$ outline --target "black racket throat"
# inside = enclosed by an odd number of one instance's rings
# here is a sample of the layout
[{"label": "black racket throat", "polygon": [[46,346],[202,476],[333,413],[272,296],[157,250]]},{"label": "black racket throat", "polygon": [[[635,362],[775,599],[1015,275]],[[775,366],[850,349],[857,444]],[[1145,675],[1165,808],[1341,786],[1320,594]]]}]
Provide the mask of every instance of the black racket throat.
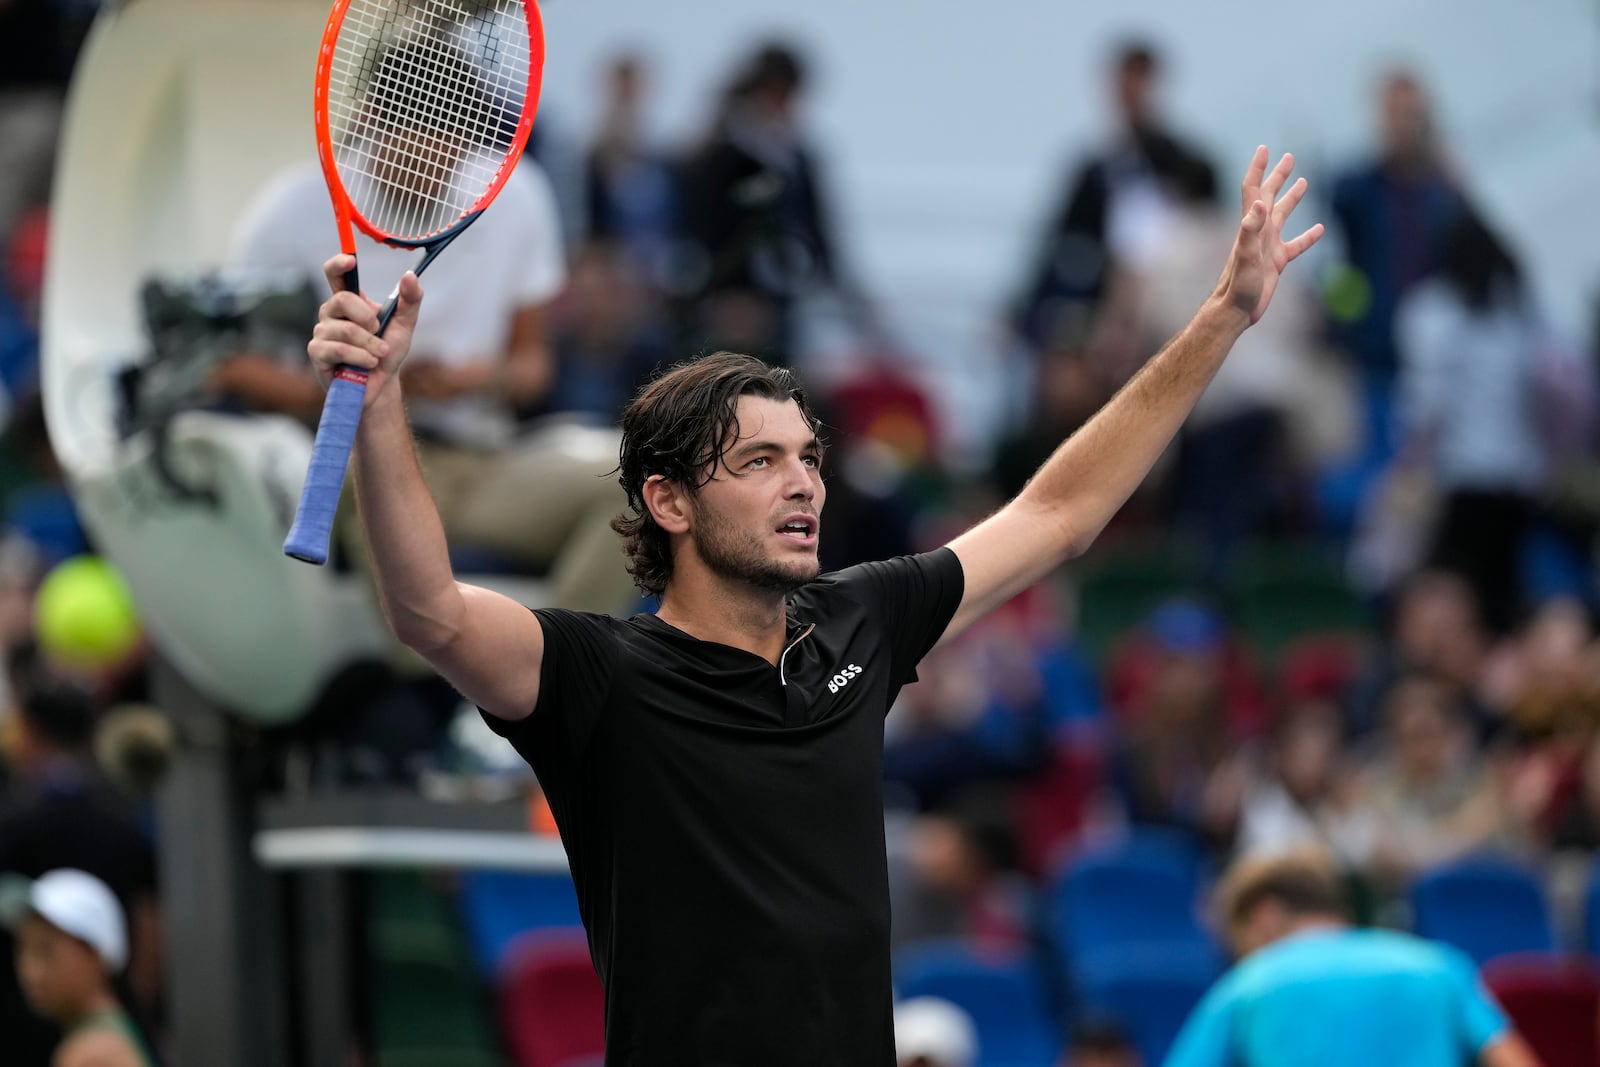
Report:
[{"label": "black racket throat", "polygon": [[[393,247],[420,248],[424,253],[417,265],[411,271],[419,277],[441,252],[463,231],[484,212],[481,208],[466,214],[445,232],[422,242],[400,244],[396,243]],[[383,335],[399,304],[399,284],[388,298],[379,312],[377,335]],[[349,291],[360,293],[358,268],[353,265],[343,276],[344,287]]]}]

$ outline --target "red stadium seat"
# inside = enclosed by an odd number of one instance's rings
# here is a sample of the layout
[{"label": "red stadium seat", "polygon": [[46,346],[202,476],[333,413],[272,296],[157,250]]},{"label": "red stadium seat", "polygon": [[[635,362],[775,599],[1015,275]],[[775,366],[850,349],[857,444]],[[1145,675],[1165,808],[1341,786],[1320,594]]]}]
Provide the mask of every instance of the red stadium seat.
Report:
[{"label": "red stadium seat", "polygon": [[498,986],[497,997],[502,1028],[514,1062],[520,1067],[573,1067],[585,1063],[597,1063],[604,1050],[604,994],[590,959],[587,943],[581,931],[544,930],[525,933],[506,952]]},{"label": "red stadium seat", "polygon": [[1483,980],[1545,1067],[1600,1067],[1600,965],[1590,956],[1571,957],[1555,953],[1532,953],[1503,956],[1483,966]]}]

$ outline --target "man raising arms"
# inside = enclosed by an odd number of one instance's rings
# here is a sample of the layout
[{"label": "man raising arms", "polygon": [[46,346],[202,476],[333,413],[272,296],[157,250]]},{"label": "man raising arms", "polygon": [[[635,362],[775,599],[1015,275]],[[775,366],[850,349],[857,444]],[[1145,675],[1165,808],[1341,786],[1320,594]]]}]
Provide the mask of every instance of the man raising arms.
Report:
[{"label": "man raising arms", "polygon": [[372,373],[354,461],[357,495],[385,615],[398,637],[426,657],[534,767],[550,801],[571,865],[595,966],[606,989],[607,1065],[893,1064],[887,879],[881,796],[882,719],[923,655],[1088,547],[1160,456],[1240,333],[1266,312],[1281,272],[1321,236],[1320,224],[1286,242],[1281,232],[1307,185],[1287,182],[1294,161],[1287,154],[1269,173],[1263,146],[1244,176],[1239,236],[1215,289],[1189,324],[1086,425],[1059,447],[1016,499],[939,550],[819,576],[817,548],[825,497],[817,423],[794,376],[748,357],[722,353],[677,367],[646,387],[624,413],[620,473],[629,509],[616,523],[637,585],[660,598],[659,613],[626,618],[526,607],[453,578],[441,524],[418,469],[395,376],[406,353],[423,294],[414,275],[402,279],[400,309],[380,340],[372,301],[339,290],[344,258],[326,264],[332,295],[307,349],[324,379],[342,362]]}]

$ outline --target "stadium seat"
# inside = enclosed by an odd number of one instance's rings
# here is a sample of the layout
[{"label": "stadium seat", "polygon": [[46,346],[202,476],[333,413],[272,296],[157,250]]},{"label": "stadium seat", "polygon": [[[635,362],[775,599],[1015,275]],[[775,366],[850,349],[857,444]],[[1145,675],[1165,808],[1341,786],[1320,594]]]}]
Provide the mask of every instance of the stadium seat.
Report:
[{"label": "stadium seat", "polygon": [[1196,909],[1202,874],[1202,861],[1198,846],[1181,833],[1147,827],[1114,844],[1096,847],[1068,859],[1054,880],[1048,900],[1050,931],[1068,977],[1075,980],[1080,964],[1094,957],[1148,945],[1159,945],[1203,959],[1218,959],[1221,955],[1208,931],[1201,925]]},{"label": "stadium seat", "polygon": [[507,949],[497,983],[498,1009],[506,1044],[517,1067],[576,1067],[580,1064],[597,1062],[604,1051],[604,993],[590,959],[586,940],[581,931],[550,929],[524,933]]},{"label": "stadium seat", "polygon": [[1478,965],[1508,953],[1553,951],[1556,947],[1548,901],[1538,874],[1509,859],[1489,856],[1470,858],[1442,865],[1424,873],[1412,886],[1409,895],[1413,916],[1413,929],[1417,934],[1453,945],[1471,957]]},{"label": "stadium seat", "polygon": [[500,1058],[479,981],[469,965],[467,946],[444,898],[420,872],[405,870],[373,872],[369,880],[367,927],[370,982],[368,992],[377,1062],[385,1065],[438,1064],[447,1067],[493,1067]]},{"label": "stadium seat", "polygon": [[1600,957],[1600,859],[1591,866],[1584,894],[1583,920],[1585,949],[1592,955]]},{"label": "stadium seat", "polygon": [[476,966],[480,974],[488,979],[497,973],[507,948],[524,932],[537,929],[582,927],[575,892],[570,875],[483,870],[463,872],[460,878],[458,904]]},{"label": "stadium seat", "polygon": [[1372,610],[1348,582],[1341,559],[1311,544],[1255,545],[1240,554],[1233,584],[1234,616],[1245,637],[1266,665],[1276,665],[1285,649],[1297,638],[1316,633],[1366,634],[1373,629]]},{"label": "stadium seat", "polygon": [[1525,1038],[1544,1067],[1600,1067],[1600,965],[1593,957],[1543,953],[1501,956],[1483,967],[1483,981],[1505,1010],[1518,1032]]},{"label": "stadium seat", "polygon": [[1037,961],[1027,953],[997,948],[989,949],[956,939],[932,939],[907,945],[894,954],[895,994],[902,999],[924,996],[940,997],[957,1005],[970,1014],[978,1034],[979,1056],[977,1067],[1052,1067],[1059,1052],[1059,1028],[1052,1014]]},{"label": "stadium seat", "polygon": [[1074,1017],[1081,1022],[1112,1023],[1130,1036],[1145,1064],[1160,1065],[1191,1010],[1222,971],[1225,963],[1219,953],[1208,955],[1202,951],[1176,952],[1161,946],[1146,946],[1096,954],[1084,960],[1077,973]]}]

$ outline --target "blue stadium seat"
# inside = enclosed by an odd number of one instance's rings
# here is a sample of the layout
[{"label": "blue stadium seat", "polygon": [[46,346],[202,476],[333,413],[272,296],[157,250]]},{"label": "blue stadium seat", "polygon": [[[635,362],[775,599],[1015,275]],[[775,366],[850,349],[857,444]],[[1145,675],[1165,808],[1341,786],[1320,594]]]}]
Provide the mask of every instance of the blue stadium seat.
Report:
[{"label": "blue stadium seat", "polygon": [[1054,880],[1048,900],[1050,933],[1069,977],[1075,975],[1080,961],[1105,952],[1115,953],[1132,946],[1162,945],[1200,957],[1220,957],[1212,937],[1200,922],[1196,908],[1203,866],[1198,848],[1183,834],[1152,829],[1135,831],[1125,840],[1070,857]]},{"label": "blue stadium seat", "polygon": [[463,872],[460,879],[458,903],[478,972],[487,978],[496,974],[505,949],[518,935],[527,930],[582,927],[573,882],[568,874],[537,874],[483,870]]},{"label": "blue stadium seat", "polygon": [[1495,957],[1511,953],[1553,951],[1556,947],[1550,911],[1543,885],[1536,873],[1505,857],[1481,856],[1448,863],[1426,872],[1413,883],[1409,895],[1413,916],[1413,929],[1419,935],[1455,946],[1480,965]]},{"label": "blue stadium seat", "polygon": [[941,938],[912,943],[897,951],[894,960],[896,994],[902,999],[923,996],[939,997],[958,1005],[971,1016],[978,1035],[979,1055],[977,1067],[1052,1067],[1060,1050],[1060,1029],[1051,1011],[1037,961],[1028,953],[1005,949],[980,947],[963,940]]},{"label": "blue stadium seat", "polygon": [[1077,1000],[1074,1015],[1081,1022],[1112,1023],[1129,1035],[1146,1065],[1159,1065],[1193,1007],[1225,967],[1221,955],[1202,951],[1176,952],[1157,945],[1095,954],[1084,961],[1077,974]]},{"label": "blue stadium seat", "polygon": [[1600,958],[1600,860],[1596,860],[1590,871],[1584,897],[1584,946],[1591,955]]}]

